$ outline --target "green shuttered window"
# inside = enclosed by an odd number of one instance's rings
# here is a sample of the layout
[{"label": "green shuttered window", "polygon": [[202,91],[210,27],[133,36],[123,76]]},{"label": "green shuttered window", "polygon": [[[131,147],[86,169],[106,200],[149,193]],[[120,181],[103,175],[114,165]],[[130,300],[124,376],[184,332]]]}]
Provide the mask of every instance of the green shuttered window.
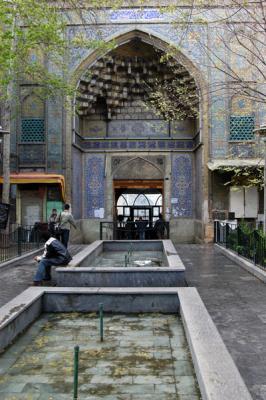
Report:
[{"label": "green shuttered window", "polygon": [[242,141],[247,140],[252,140],[254,137],[254,132],[253,134],[254,126],[254,116],[250,115],[248,116],[231,116],[230,119],[230,140]]},{"label": "green shuttered window", "polygon": [[44,118],[23,118],[22,120],[21,133],[21,141],[24,142],[44,142],[45,140]]}]

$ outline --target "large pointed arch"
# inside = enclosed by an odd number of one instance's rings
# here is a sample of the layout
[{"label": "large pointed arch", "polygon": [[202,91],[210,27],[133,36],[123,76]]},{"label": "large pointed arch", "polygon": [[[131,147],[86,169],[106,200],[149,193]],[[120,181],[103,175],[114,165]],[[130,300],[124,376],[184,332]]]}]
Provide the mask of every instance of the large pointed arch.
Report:
[{"label": "large pointed arch", "polygon": [[[187,70],[194,79],[198,89],[200,101],[199,108],[199,139],[200,145],[203,145],[199,152],[199,156],[201,163],[202,191],[202,214],[201,221],[206,225],[209,220],[209,189],[207,164],[209,156],[209,126],[208,115],[209,109],[208,86],[202,72],[187,55],[178,50],[173,53],[171,47],[171,54],[173,58]],[[173,43],[167,38],[144,29],[129,29],[109,37],[106,41],[115,40],[117,47],[130,42],[136,38],[164,52],[166,52]],[[103,56],[103,53],[95,50],[88,55],[84,59],[73,72],[71,78],[74,85],[78,86],[81,78],[84,73],[93,66],[96,61]],[[72,116],[70,113],[67,125],[70,129]],[[69,169],[68,174],[71,178],[71,164]],[[69,133],[68,138],[73,136]],[[72,140],[69,138],[68,143]],[[69,177],[69,182],[72,180]],[[203,231],[203,237],[205,234]]]}]

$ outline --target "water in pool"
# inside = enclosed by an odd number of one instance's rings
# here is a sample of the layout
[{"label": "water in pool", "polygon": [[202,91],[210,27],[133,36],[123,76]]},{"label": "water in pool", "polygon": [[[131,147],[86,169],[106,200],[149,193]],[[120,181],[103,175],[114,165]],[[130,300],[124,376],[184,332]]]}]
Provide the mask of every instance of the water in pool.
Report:
[{"label": "water in pool", "polygon": [[100,342],[98,317],[93,313],[66,313],[62,314],[44,314],[10,347],[0,355],[0,400],[73,400],[73,347],[78,344],[80,348],[79,383],[79,400],[196,400],[200,399],[199,392],[181,320],[176,315],[156,314],[104,315],[104,341]]},{"label": "water in pool", "polygon": [[130,252],[120,251],[105,251],[98,256],[88,265],[91,267],[154,267],[164,267],[166,266],[163,260],[163,255],[161,251],[134,251]]}]

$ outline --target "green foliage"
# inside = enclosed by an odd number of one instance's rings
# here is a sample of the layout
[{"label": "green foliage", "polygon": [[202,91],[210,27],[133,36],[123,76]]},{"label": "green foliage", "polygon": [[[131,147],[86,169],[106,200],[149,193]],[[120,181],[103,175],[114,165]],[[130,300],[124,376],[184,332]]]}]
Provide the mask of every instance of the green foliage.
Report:
[{"label": "green foliage", "polygon": [[[48,2],[44,0],[0,0],[0,100],[7,102],[14,96],[14,90],[10,90],[10,84],[13,88],[22,83],[34,84],[34,92],[43,97],[48,97],[62,95],[73,95],[75,90],[68,78],[67,62],[70,49],[77,48],[86,48],[97,49],[100,54],[112,50],[115,45],[114,41],[106,43],[102,39],[99,31],[97,36],[97,27],[95,27],[96,36],[90,40],[86,37],[86,28],[80,12],[82,2],[70,0],[63,0],[62,5],[71,9],[80,20],[84,32],[79,31],[71,40],[66,38],[67,21],[56,2]],[[118,1],[111,2],[107,0],[103,2],[91,2],[90,7],[97,8],[111,6],[115,7],[119,5]]]},{"label": "green foliage", "polygon": [[0,79],[1,95],[6,101],[8,94],[8,87],[10,83],[14,84],[19,83],[23,80],[47,88],[49,94],[53,85],[57,89],[67,90],[64,82],[63,77],[58,74],[49,73],[45,67],[45,56],[51,60],[56,68],[62,64],[66,48],[64,37],[65,24],[57,9],[43,0],[7,0],[0,0]]},{"label": "green foliage", "polygon": [[227,167],[220,167],[219,170],[223,172],[229,172],[231,175],[230,180],[225,183],[225,185],[236,186],[246,186],[244,187],[258,186],[261,190],[264,185],[264,168],[260,166],[255,167],[245,166],[244,165],[240,167],[233,166]]},{"label": "green foliage", "polygon": [[194,118],[198,116],[199,108],[198,109],[199,101],[197,88],[194,80],[190,75],[184,74],[184,70],[182,66],[178,65],[175,61],[174,56],[179,49],[174,46],[169,46],[168,51],[161,56],[160,61],[163,64],[167,64],[171,73],[172,77],[164,80],[159,76],[156,80],[154,87],[150,88],[150,92],[146,102],[148,106],[151,106],[156,114],[164,117],[167,121],[178,120],[183,120],[187,118]]}]

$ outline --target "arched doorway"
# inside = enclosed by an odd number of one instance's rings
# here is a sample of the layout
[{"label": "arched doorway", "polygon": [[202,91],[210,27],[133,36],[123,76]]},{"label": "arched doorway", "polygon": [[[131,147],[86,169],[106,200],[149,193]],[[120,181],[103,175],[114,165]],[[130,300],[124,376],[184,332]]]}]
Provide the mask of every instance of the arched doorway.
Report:
[{"label": "arched doorway", "polygon": [[150,228],[163,212],[163,189],[161,181],[155,182],[144,182],[132,181],[130,182],[126,181],[123,183],[120,181],[114,181],[115,193],[115,218],[120,222],[126,222],[129,217],[134,222],[141,217],[148,222]]},{"label": "arched doorway", "polygon": [[121,157],[115,159],[118,164],[113,173],[114,206],[113,215],[114,220],[123,223],[129,219],[134,222],[141,217],[147,221],[148,227],[151,229],[158,218],[159,214],[163,214],[164,206],[164,167],[163,158],[159,160],[163,163],[159,166],[155,164],[156,158],[148,159],[141,157],[133,157],[125,160]]}]

